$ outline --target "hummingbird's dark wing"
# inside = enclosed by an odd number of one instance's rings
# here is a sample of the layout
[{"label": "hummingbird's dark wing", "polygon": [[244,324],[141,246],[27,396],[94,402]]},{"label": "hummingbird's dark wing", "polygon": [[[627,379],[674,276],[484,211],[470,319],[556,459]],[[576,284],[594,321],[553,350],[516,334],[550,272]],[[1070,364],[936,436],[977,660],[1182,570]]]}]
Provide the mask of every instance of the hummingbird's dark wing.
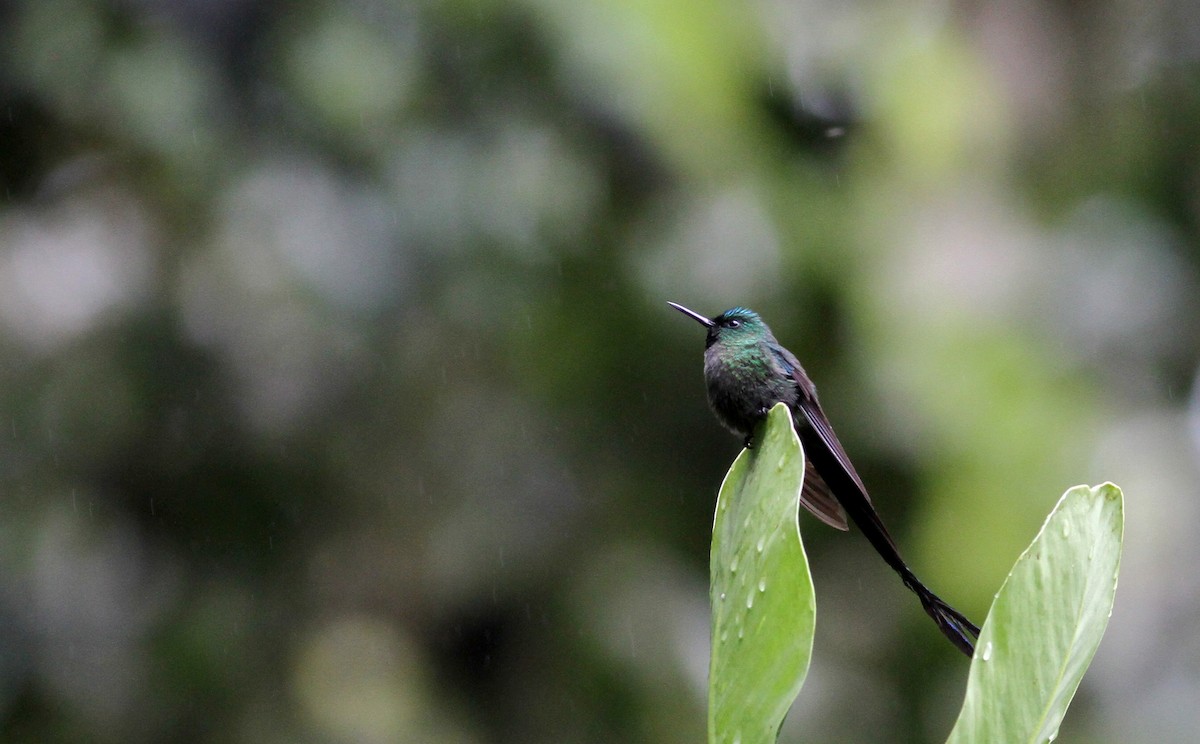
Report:
[{"label": "hummingbird's dark wing", "polygon": [[[849,530],[846,512],[833,491],[821,476],[820,471],[806,456],[803,482],[800,495],[800,504],[817,518],[827,525],[843,531]],[[786,378],[792,377],[799,364],[791,354],[776,344],[767,344],[778,366],[777,373]],[[798,434],[801,427],[794,420]]]},{"label": "hummingbird's dark wing", "polygon": [[817,469],[810,460],[806,457],[804,476],[800,497],[800,503],[823,523],[840,530],[845,531],[849,529],[845,511],[819,473]]},{"label": "hummingbird's dark wing", "polygon": [[902,558],[896,545],[870,501],[865,488],[819,404],[815,387],[793,355],[785,349],[773,345],[772,350],[780,363],[796,383],[798,396],[793,408],[793,417],[807,457],[826,485],[827,492],[832,493],[864,535],[881,556],[901,577],[906,586],[918,595],[923,607],[950,641],[968,656],[973,655],[973,639],[978,637],[979,629],[964,616],[939,598],[918,579]]}]

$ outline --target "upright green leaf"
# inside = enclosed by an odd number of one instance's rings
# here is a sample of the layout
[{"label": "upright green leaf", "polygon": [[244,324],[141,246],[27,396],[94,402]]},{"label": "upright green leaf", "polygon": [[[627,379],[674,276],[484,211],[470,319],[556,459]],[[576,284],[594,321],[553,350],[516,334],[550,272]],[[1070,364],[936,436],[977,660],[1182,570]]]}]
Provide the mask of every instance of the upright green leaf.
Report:
[{"label": "upright green leaf", "polygon": [[1066,492],[1028,549],[1022,554],[997,595],[981,633],[970,671],[964,704],[948,742],[952,744],[1050,742],[1056,737],[1062,718],[1098,646],[1111,614],[1121,553],[1123,529],[1123,497],[1120,489],[1110,483],[1096,487],[1078,486]]},{"label": "upright green leaf", "polygon": [[804,682],[811,655],[815,613],[813,587],[798,527],[798,511],[804,459],[787,407],[778,403],[758,431],[756,446],[740,453],[725,478],[718,497],[710,558],[710,597],[712,612],[712,652],[710,664],[708,731],[709,744],[757,744],[774,742],[782,721]]}]

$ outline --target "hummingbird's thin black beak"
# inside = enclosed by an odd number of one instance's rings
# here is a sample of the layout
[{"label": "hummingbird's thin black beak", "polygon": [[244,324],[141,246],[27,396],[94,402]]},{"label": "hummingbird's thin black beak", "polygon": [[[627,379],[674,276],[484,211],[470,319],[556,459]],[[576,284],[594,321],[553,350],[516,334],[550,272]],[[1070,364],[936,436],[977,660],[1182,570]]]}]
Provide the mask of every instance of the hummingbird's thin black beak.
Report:
[{"label": "hummingbird's thin black beak", "polygon": [[668,305],[694,319],[705,326],[710,328],[715,325],[714,321],[696,312],[676,303],[668,301]]}]

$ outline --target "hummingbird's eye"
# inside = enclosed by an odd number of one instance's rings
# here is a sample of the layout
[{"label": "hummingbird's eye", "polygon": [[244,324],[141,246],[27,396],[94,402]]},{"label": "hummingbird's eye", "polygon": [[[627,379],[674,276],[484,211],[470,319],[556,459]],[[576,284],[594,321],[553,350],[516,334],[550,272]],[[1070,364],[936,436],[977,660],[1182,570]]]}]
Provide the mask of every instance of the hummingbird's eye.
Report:
[{"label": "hummingbird's eye", "polygon": [[741,321],[736,319],[731,319],[726,322],[726,326],[730,328],[737,328],[741,326]]}]

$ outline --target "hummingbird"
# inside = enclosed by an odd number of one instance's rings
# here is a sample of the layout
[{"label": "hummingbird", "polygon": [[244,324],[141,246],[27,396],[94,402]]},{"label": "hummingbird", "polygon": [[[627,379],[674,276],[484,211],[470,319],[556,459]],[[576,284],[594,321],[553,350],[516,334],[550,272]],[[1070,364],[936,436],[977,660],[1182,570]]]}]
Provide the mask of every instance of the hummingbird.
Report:
[{"label": "hummingbird", "polygon": [[980,628],[932,592],[902,559],[898,548],[875,509],[862,482],[821,407],[815,386],[795,356],[780,344],[757,312],[738,306],[710,318],[671,301],[669,305],[707,328],[703,371],[710,405],[722,425],[744,439],[745,447],[753,447],[753,432],[775,404],[782,401],[791,409],[793,423],[805,452],[805,469],[799,503],[828,526],[848,531],[848,516],[885,561],[900,576],[905,586],[917,595],[926,613],[932,618],[944,635],[967,656],[972,656]]}]

